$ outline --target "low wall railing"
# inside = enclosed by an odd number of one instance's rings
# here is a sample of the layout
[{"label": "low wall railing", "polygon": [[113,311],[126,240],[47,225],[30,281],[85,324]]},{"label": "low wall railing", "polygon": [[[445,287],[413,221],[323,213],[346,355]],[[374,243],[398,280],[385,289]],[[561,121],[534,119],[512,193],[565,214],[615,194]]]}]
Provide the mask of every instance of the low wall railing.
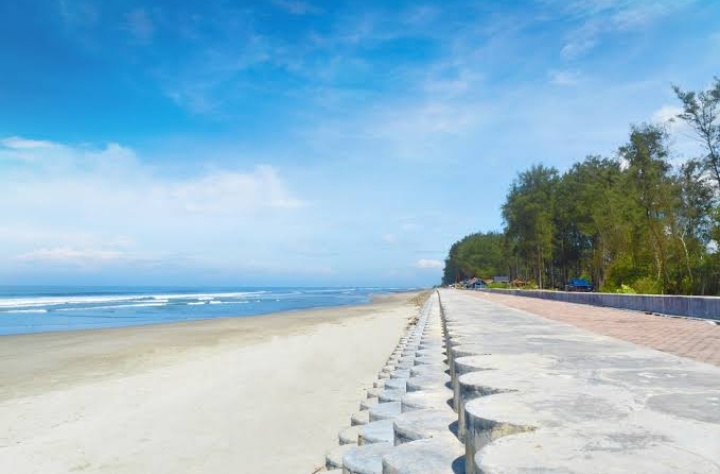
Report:
[{"label": "low wall railing", "polygon": [[558,301],[641,311],[670,315],[681,316],[720,321],[720,297],[663,295],[643,295],[631,294],[568,292],[562,291],[536,290],[494,289],[483,289],[479,291],[500,293]]}]

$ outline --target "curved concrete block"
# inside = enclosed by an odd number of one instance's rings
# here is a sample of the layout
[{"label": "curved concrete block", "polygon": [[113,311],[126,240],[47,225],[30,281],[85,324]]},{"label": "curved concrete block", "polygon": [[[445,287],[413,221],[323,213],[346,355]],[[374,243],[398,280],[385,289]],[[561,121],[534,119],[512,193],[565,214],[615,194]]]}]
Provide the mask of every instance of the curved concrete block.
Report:
[{"label": "curved concrete block", "polygon": [[435,357],[439,355],[443,355],[444,357],[444,347],[441,351],[437,348],[433,348],[431,349],[421,349],[416,351],[415,353],[415,357],[424,357],[428,356],[431,357]]},{"label": "curved concrete block", "polygon": [[372,388],[367,390],[366,395],[368,399],[375,398],[377,398],[381,392],[382,393],[385,389],[383,388]]},{"label": "curved concrete block", "polygon": [[395,371],[396,367],[395,364],[394,364],[390,363],[392,364],[387,364],[381,369],[381,373],[384,373],[391,374]]},{"label": "curved concrete block", "polygon": [[395,447],[390,443],[380,443],[360,446],[346,445],[350,447],[343,456],[342,461],[343,474],[382,474],[382,457],[392,451]]},{"label": "curved concrete block", "polygon": [[444,356],[438,353],[437,355],[433,356],[422,356],[416,357],[415,362],[415,366],[420,365],[433,365],[444,364],[446,360]]},{"label": "curved concrete block", "polygon": [[369,423],[364,425],[360,425],[358,429],[358,444],[360,445],[380,443],[391,443],[394,441],[393,422],[392,420],[380,420],[378,421],[372,421]]},{"label": "curved concrete block", "polygon": [[410,377],[421,376],[431,374],[444,373],[448,374],[448,368],[446,364],[437,362],[439,363],[416,365],[410,369]]},{"label": "curved concrete block", "polygon": [[388,402],[384,403],[381,403],[373,407],[368,410],[369,416],[369,421],[371,422],[383,420],[392,419],[401,413],[402,406],[400,402]]},{"label": "curved concrete block", "polygon": [[401,404],[402,412],[407,412],[428,409],[444,409],[450,406],[452,402],[452,391],[445,389],[440,390],[431,390],[411,392],[407,393],[402,397]]},{"label": "curved concrete block", "polygon": [[636,403],[631,394],[618,387],[595,385],[589,385],[574,387],[570,383],[565,388],[539,392],[518,392],[497,394],[468,401],[465,405],[465,441],[467,455],[466,459],[468,472],[474,469],[474,456],[478,451],[497,439],[513,434],[581,423],[588,427],[604,422],[620,423],[633,413]]},{"label": "curved concrete block", "polygon": [[346,453],[352,448],[357,446],[353,444],[347,444],[336,447],[332,449],[326,453],[326,467],[328,470],[335,469],[343,469],[343,458]]},{"label": "curved concrete block", "polygon": [[398,369],[391,373],[389,378],[394,379],[405,379],[409,377],[410,375],[410,370],[408,369]]},{"label": "curved concrete block", "polygon": [[380,403],[400,401],[402,397],[405,393],[405,391],[397,390],[391,390],[385,389],[380,395],[379,393],[378,399]]},{"label": "curved concrete block", "polygon": [[422,439],[427,439],[439,436],[445,436],[452,433],[457,423],[457,419],[456,414],[449,408],[444,409],[435,409],[406,412],[400,415],[394,420],[395,444],[398,445]]},{"label": "curved concrete block", "polygon": [[558,429],[518,434],[500,439],[486,446],[474,456],[474,469],[467,473],[500,474],[517,474],[536,471],[540,465],[545,472],[587,473],[601,472],[666,474],[683,473],[718,473],[718,464],[710,457],[705,457],[668,443],[641,428],[620,431],[610,423],[603,426],[595,425],[590,433],[583,429],[574,430]]},{"label": "curved concrete block", "polygon": [[426,390],[436,390],[444,388],[449,388],[450,376],[442,372],[438,373],[432,374],[426,374],[421,376],[411,377],[406,382],[407,392],[421,391]]},{"label": "curved concrete block", "polygon": [[425,340],[419,343],[418,347],[418,351],[431,351],[440,354],[444,351],[445,347],[444,342],[440,339],[435,340],[434,338],[431,340]]},{"label": "curved concrete block", "polygon": [[436,438],[415,441],[398,446],[388,454],[383,457],[383,474],[449,474],[462,472],[464,449],[463,445],[450,435]]},{"label": "curved concrete block", "polygon": [[379,399],[375,398],[371,398],[373,399],[369,399],[363,400],[360,404],[360,410],[367,410],[371,407],[376,405],[379,403]]},{"label": "curved concrete block", "polygon": [[385,385],[385,389],[390,390],[398,390],[404,392],[406,391],[406,387],[407,379],[405,378],[398,378],[396,379],[390,379]]},{"label": "curved concrete block", "polygon": [[351,444],[357,444],[359,431],[361,425],[353,425],[341,431],[338,435],[338,440],[340,445]]},{"label": "curved concrete block", "polygon": [[369,411],[367,410],[361,410],[361,411],[354,413],[351,417],[351,425],[360,425],[365,424],[369,422]]}]

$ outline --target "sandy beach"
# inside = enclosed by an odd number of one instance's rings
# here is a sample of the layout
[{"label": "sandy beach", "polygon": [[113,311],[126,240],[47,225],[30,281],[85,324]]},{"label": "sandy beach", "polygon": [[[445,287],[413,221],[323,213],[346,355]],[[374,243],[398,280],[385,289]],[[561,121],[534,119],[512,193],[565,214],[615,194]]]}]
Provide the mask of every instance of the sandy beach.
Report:
[{"label": "sandy beach", "polygon": [[309,473],[323,464],[324,451],[335,444],[338,429],[347,424],[365,389],[369,388],[417,307],[409,300],[416,295],[409,293],[379,297],[370,304],[259,316],[104,330],[0,337],[0,471],[18,473],[101,472],[114,473],[263,473],[268,472]]}]

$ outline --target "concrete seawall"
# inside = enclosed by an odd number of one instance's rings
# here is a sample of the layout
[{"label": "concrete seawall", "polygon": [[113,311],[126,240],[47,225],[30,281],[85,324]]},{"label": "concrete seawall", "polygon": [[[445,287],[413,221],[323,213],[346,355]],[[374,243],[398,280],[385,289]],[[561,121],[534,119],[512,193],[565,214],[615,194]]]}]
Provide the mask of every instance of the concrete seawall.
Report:
[{"label": "concrete seawall", "polygon": [[660,295],[644,295],[601,293],[588,293],[536,290],[521,290],[483,289],[482,291],[544,299],[572,303],[583,304],[664,314],[715,320],[720,320],[720,297],[690,296]]},{"label": "concrete seawall", "polygon": [[338,437],[338,445],[326,454],[326,472],[347,474],[517,474],[540,471],[585,474],[601,472],[720,473],[720,369],[540,318],[528,313],[474,298],[465,291],[441,290],[430,297],[381,370],[374,385]]}]

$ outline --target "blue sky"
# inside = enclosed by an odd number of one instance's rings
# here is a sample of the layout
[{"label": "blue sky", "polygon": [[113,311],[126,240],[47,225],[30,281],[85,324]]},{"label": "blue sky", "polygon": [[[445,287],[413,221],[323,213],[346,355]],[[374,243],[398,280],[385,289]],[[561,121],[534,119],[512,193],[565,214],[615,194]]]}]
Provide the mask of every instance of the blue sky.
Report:
[{"label": "blue sky", "polygon": [[[610,155],[625,140],[631,123],[663,121],[677,112],[671,84],[700,90],[720,73],[720,2],[695,0],[641,1],[637,0],[431,1],[168,1],[35,0],[0,4],[0,284],[371,285],[432,285],[439,281],[444,256],[455,239],[474,231],[502,228],[499,210],[510,182],[519,171],[539,161],[563,169],[588,154]],[[686,131],[673,124],[677,161],[693,153]]]}]

